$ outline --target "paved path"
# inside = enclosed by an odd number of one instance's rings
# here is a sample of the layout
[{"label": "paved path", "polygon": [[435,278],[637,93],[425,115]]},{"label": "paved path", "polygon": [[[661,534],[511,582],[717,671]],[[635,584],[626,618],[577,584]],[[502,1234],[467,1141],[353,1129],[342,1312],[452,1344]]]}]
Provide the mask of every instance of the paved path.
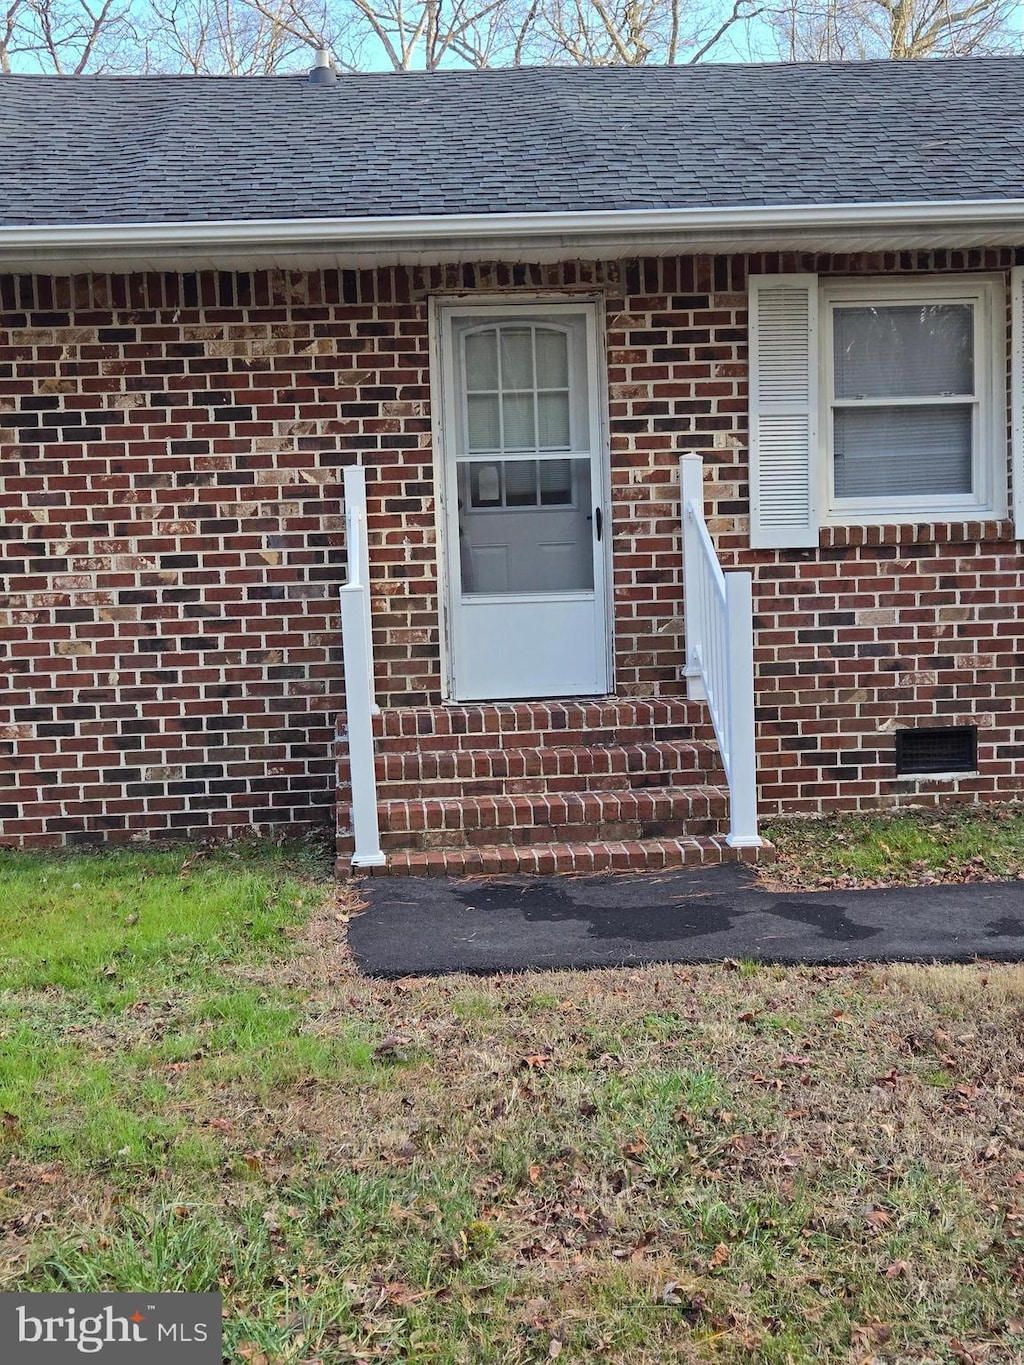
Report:
[{"label": "paved path", "polygon": [[479,879],[375,878],[360,884],[370,909],[350,922],[348,937],[359,967],[369,975],[386,976],[628,965],[652,961],[701,962],[730,958],[786,963],[806,962],[1024,960],[1024,881],[913,888],[796,893],[764,890],[748,867],[727,863],[716,867],[632,876]]}]

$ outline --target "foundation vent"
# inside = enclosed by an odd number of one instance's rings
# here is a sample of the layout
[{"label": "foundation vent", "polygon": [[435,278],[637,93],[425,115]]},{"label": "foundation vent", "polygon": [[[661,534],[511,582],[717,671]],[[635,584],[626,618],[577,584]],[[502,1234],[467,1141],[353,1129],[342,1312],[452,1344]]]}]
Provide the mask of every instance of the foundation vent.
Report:
[{"label": "foundation vent", "polygon": [[973,726],[957,727],[926,727],[897,730],[895,734],[895,750],[896,772],[898,776],[935,773],[974,772],[977,767],[977,728]]}]

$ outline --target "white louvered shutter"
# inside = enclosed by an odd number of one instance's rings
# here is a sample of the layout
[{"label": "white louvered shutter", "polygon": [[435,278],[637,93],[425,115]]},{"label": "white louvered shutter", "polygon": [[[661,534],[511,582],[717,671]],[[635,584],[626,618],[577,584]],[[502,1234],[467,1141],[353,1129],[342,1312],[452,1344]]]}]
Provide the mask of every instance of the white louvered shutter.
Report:
[{"label": "white louvered shutter", "polygon": [[1015,267],[1011,273],[1012,313],[1011,324],[1011,396],[1013,521],[1017,540],[1024,539],[1024,267]]},{"label": "white louvered shutter", "polygon": [[818,372],[817,277],[810,274],[755,276],[750,279],[750,439],[751,547],[756,548],[795,548],[818,545],[818,530],[815,503],[818,442]]}]

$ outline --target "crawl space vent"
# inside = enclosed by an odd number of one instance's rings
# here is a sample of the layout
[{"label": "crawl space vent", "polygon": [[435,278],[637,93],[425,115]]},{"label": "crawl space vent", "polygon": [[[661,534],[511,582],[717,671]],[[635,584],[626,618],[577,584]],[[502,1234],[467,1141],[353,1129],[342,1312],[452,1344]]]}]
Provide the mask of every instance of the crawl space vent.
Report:
[{"label": "crawl space vent", "polygon": [[972,726],[902,729],[895,732],[896,775],[963,772],[974,772],[977,767],[977,728]]}]

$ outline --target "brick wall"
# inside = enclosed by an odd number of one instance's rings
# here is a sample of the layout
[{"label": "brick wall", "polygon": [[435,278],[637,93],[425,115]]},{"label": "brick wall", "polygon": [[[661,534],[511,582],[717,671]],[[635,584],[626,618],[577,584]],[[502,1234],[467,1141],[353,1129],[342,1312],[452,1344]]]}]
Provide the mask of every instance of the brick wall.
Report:
[{"label": "brick wall", "polygon": [[319,280],[149,276],[126,279],[3,280],[0,286],[0,557],[3,654],[0,663],[0,810],[5,838],[30,842],[221,833],[255,824],[286,829],[329,818],[333,717],[339,668],[333,585],[339,577],[338,434],[345,390],[333,391],[354,324],[335,326]]},{"label": "brick wall", "polygon": [[[616,686],[620,696],[679,695],[682,654],[676,467],[681,450],[702,450],[709,464],[709,517],[724,557],[755,569],[763,809],[812,811],[951,792],[965,799],[1013,794],[1024,781],[1024,745],[1013,715],[1022,676],[1018,548],[1007,525],[827,532],[820,552],[748,552],[746,548],[746,280],[748,271],[807,269],[832,274],[1008,268],[1012,252],[917,253],[854,257],[769,257],[281,274],[0,279],[0,613],[0,814],[5,838],[30,841],[224,834],[252,824],[285,829],[330,818],[332,737],[341,684],[334,591],[343,574],[339,468],[358,459],[368,466],[379,694],[387,705],[438,702],[441,690],[426,299],[458,291],[600,294],[606,303],[615,575]],[[981,774],[949,785],[893,781],[892,729],[930,721],[979,725]]]},{"label": "brick wall", "polygon": [[[677,450],[694,448],[706,456],[708,522],[726,566],[750,567],[754,576],[760,804],[761,812],[819,813],[833,810],[1014,797],[1024,792],[1024,640],[1022,560],[1010,523],[835,528],[821,532],[819,550],[750,552],[748,542],[746,284],[749,274],[809,271],[825,276],[1003,272],[1024,260],[1024,252],[1006,249],[837,255],[777,254],[641,262],[624,273],[625,298],[610,305],[609,348],[613,477],[620,494],[632,477],[651,492],[645,528],[642,504],[619,509],[617,526],[646,535],[672,534],[660,508],[676,517],[672,470]],[[895,778],[894,731],[905,726],[978,726],[978,773],[953,779]],[[636,556],[631,567],[639,583],[655,582],[655,601],[666,602],[678,592],[676,567]],[[676,658],[654,653],[639,664],[662,694],[676,690],[668,667]],[[669,612],[643,599],[657,629]]]}]

